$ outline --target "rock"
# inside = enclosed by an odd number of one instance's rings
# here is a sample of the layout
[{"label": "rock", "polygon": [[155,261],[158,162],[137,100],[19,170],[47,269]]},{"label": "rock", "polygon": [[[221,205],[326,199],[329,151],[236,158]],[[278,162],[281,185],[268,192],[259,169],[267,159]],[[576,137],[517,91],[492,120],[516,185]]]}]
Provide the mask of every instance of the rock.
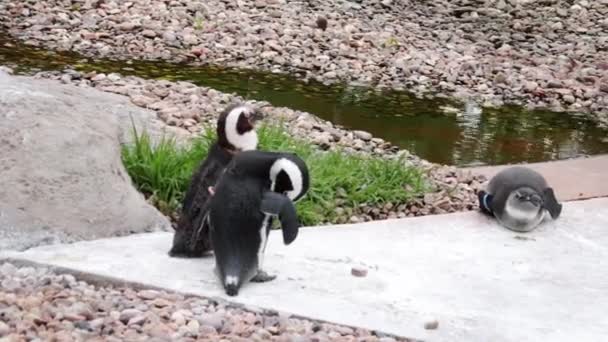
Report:
[{"label": "rock", "polygon": [[156,100],[152,98],[142,95],[134,95],[132,96],[131,97],[131,101],[138,106],[142,107],[146,107],[155,102],[156,102]]},{"label": "rock", "polygon": [[355,276],[356,277],[366,277],[368,272],[367,269],[360,267],[352,267],[351,270],[351,275]]},{"label": "rock", "polygon": [[158,291],[154,290],[143,290],[138,292],[138,297],[143,298],[141,299],[151,300],[156,299],[160,294]]},{"label": "rock", "polygon": [[439,324],[440,323],[436,320],[434,320],[425,323],[424,328],[428,330],[434,330],[438,328]]},{"label": "rock", "polygon": [[127,326],[135,325],[142,325],[146,322],[147,318],[148,317],[144,314],[140,314],[142,315],[137,315],[128,320]]},{"label": "rock", "polygon": [[223,328],[224,324],[224,318],[221,314],[215,313],[217,314],[207,314],[202,316],[198,318],[200,325],[206,326],[210,326],[214,328],[218,331],[219,331]]},{"label": "rock", "polygon": [[599,89],[601,92],[608,93],[608,83],[602,83],[601,85],[600,83]]},{"label": "rock", "polygon": [[3,337],[9,334],[10,332],[10,328],[7,324],[2,321],[0,321],[0,337]]},{"label": "rock", "polygon": [[132,319],[143,314],[142,311],[135,309],[124,309],[120,314],[119,319],[122,323],[126,324]]},{"label": "rock", "polygon": [[576,102],[576,98],[572,95],[571,94],[567,94],[563,96],[564,101],[567,103],[572,104]]},{"label": "rock", "polygon": [[525,91],[530,93],[534,91],[538,88],[538,83],[531,81],[526,81],[524,85],[524,87]]},{"label": "rock", "polygon": [[8,277],[14,275],[17,271],[17,269],[13,264],[6,262],[0,266],[0,275],[2,275],[4,277]]},{"label": "rock", "polygon": [[3,203],[0,219],[0,250],[13,249],[19,250],[56,241],[68,241],[97,238],[163,229],[168,230],[170,225],[167,219],[145,201],[142,195],[134,189],[122,164],[120,141],[118,137],[130,135],[130,114],[140,127],[143,119],[155,114],[147,112],[142,112],[123,97],[94,90],[59,84],[53,81],[8,75],[0,72],[0,87],[7,96],[0,97],[0,151],[3,166],[0,170],[0,179],[12,185],[0,191],[0,203]]},{"label": "rock", "polygon": [[354,134],[356,138],[366,141],[370,141],[372,138],[373,137],[372,134],[364,131],[358,130],[356,130],[352,132]]},{"label": "rock", "polygon": [[142,31],[142,35],[147,38],[155,38],[157,35],[155,31],[147,29],[149,30],[144,30]]},{"label": "rock", "polygon": [[316,21],[316,24],[318,28],[324,31],[327,29],[328,23],[327,19],[324,17],[318,17]]}]

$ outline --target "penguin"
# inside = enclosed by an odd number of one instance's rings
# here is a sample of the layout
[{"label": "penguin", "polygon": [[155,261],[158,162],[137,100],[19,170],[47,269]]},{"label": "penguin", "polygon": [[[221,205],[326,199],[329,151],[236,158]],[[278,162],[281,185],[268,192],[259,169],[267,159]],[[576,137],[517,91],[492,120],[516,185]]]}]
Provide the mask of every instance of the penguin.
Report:
[{"label": "penguin", "polygon": [[209,202],[209,212],[207,218],[216,262],[215,271],[227,295],[236,297],[241,286],[248,281],[257,282],[267,282],[275,279],[277,275],[269,275],[263,269],[263,258],[269,232],[274,219],[278,217],[282,231],[284,245],[289,245],[296,239],[300,225],[295,205],[308,191],[310,182],[308,168],[304,161],[295,154],[290,153],[255,151],[246,151],[238,154],[228,167],[215,188],[215,193]]},{"label": "penguin", "polygon": [[544,177],[537,172],[529,168],[520,166],[514,166],[501,171],[493,177],[488,184],[487,191],[482,190],[478,192],[479,205],[482,213],[496,218],[500,224],[509,229],[518,232],[528,232],[534,230],[547,216],[547,212],[554,220],[560,217],[562,206],[557,200],[553,189],[549,187]]},{"label": "penguin", "polygon": [[208,154],[193,173],[188,189],[183,200],[181,212],[175,231],[169,255],[173,257],[202,257],[213,249],[203,222],[206,214],[206,204],[218,179],[235,154],[241,151],[253,150],[257,148],[258,138],[255,129],[255,123],[263,118],[261,111],[250,106],[241,103],[237,103],[227,107],[219,116],[216,127],[217,139],[211,146]]}]

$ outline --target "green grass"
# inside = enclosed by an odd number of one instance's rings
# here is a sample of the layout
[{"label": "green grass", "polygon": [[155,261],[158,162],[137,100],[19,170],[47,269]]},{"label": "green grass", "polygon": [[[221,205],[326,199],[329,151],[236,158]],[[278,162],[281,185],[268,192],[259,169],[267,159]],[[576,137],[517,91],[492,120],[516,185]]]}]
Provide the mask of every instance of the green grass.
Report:
[{"label": "green grass", "polygon": [[[336,151],[322,152],[310,143],[292,137],[279,125],[264,125],[258,129],[261,150],[295,152],[307,162],[311,176],[311,187],[307,195],[297,204],[299,216],[304,225],[343,222],[351,215],[358,213],[360,204],[381,205],[390,202],[394,205],[405,203],[414,197],[422,195],[427,189],[425,179],[421,171],[414,167],[407,166],[400,160],[391,160]],[[122,155],[124,164],[135,185],[143,193],[165,214],[171,215],[180,210],[181,201],[189,183],[193,170],[206,155],[209,147],[215,139],[214,129],[207,129],[189,145],[178,145],[174,139],[163,138],[154,145],[145,131],[140,134],[136,132],[133,144],[123,146]],[[345,209],[339,213],[335,209],[339,206]]]}]

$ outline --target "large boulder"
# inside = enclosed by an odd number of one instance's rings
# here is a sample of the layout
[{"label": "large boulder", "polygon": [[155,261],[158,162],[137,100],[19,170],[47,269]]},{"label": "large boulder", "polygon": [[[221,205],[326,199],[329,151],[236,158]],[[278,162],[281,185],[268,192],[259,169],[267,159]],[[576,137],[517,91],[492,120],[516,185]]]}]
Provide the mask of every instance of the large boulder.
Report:
[{"label": "large boulder", "polygon": [[132,105],[126,97],[60,83],[56,81],[9,75],[0,70],[0,251],[8,249],[20,250],[43,244],[93,239],[134,233],[170,229],[170,222],[152,206],[148,204],[143,196],[134,187],[122,163],[120,142],[131,135],[131,116],[139,126],[153,122],[154,114]]}]

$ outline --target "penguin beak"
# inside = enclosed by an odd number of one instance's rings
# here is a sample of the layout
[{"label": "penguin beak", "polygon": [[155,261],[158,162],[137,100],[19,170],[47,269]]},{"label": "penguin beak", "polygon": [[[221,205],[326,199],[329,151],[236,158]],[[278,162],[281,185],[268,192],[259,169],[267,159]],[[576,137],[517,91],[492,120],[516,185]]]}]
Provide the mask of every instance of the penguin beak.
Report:
[{"label": "penguin beak", "polygon": [[263,112],[259,109],[254,109],[252,113],[251,112],[250,121],[253,123],[255,123],[262,120],[265,117]]}]

